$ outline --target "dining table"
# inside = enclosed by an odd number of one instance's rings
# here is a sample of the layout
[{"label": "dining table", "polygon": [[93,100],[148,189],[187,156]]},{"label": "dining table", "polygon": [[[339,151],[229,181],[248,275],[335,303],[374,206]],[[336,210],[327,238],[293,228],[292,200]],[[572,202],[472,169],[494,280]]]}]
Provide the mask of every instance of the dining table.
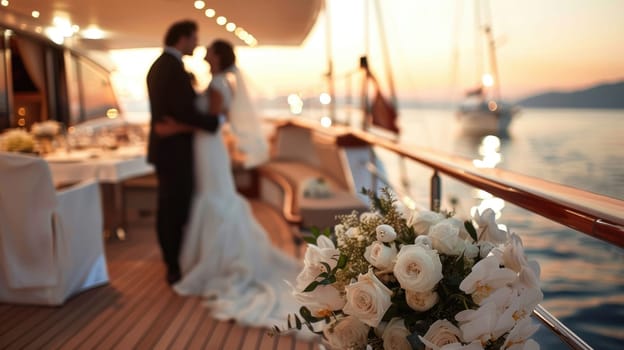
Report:
[{"label": "dining table", "polygon": [[146,144],[121,145],[113,149],[95,148],[90,148],[71,150],[62,149],[43,155],[44,159],[48,162],[54,184],[58,188],[86,180],[93,179],[99,182],[101,191],[105,236],[125,239],[126,229],[123,219],[123,181],[133,178],[147,175],[154,172],[153,166],[146,161]]}]

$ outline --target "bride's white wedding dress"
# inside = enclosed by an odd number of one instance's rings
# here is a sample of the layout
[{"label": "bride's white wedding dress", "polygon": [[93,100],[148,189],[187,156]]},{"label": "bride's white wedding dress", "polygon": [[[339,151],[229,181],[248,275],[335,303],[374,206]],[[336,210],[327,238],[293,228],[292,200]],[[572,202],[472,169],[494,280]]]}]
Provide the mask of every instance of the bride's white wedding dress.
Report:
[{"label": "bride's white wedding dress", "polygon": [[[300,262],[274,247],[263,228],[255,219],[246,200],[236,192],[228,153],[224,144],[221,132],[213,134],[199,132],[195,134],[194,144],[196,191],[180,257],[180,263],[183,277],[173,288],[180,295],[196,295],[205,297],[214,317],[223,320],[233,319],[244,324],[269,327],[283,325],[288,314],[296,312],[299,308],[285,280],[294,281],[301,268]],[[223,74],[218,74],[213,77],[211,88],[223,89],[224,105],[230,106],[232,94]]]}]

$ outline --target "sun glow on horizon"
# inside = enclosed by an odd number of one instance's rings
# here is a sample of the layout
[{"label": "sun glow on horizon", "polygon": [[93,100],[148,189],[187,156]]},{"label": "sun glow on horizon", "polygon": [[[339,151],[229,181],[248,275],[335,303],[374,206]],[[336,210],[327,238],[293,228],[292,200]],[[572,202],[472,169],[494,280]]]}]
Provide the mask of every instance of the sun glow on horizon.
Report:
[{"label": "sun glow on horizon", "polygon": [[[358,70],[359,57],[367,52],[372,71],[381,82],[384,91],[388,91],[386,69],[391,70],[399,97],[449,101],[480,81],[482,77],[477,72],[472,8],[467,1],[418,2],[399,0],[384,2],[382,7],[390,64],[386,68],[374,17],[370,22],[369,44],[365,43],[364,10],[360,1],[352,0],[329,1],[332,24],[333,71],[340,86],[346,85],[347,76]],[[624,2],[613,2],[597,5],[581,0],[543,2],[539,0],[528,0],[521,3],[491,2],[494,38],[497,46],[496,55],[503,98],[518,98],[528,94],[554,89],[567,90],[624,78],[624,23],[617,14],[624,13]],[[264,97],[284,96],[297,91],[303,97],[317,95],[327,89],[325,77],[328,70],[326,52],[324,15],[322,15],[301,47],[237,47],[237,63]],[[113,52],[112,56],[118,67],[119,84],[124,86],[122,90],[134,96],[145,90],[145,76],[152,62],[161,53],[161,48]],[[458,3],[463,5],[459,35],[453,33],[455,15]],[[210,76],[201,64],[189,63],[201,72],[199,78],[205,86]],[[354,94],[358,94],[360,81],[352,76],[350,84]],[[213,39],[210,33],[199,33],[204,44]],[[482,55],[484,72],[487,67],[487,55]],[[343,95],[344,91],[336,89],[336,95]],[[454,34],[459,44],[454,45]]]}]

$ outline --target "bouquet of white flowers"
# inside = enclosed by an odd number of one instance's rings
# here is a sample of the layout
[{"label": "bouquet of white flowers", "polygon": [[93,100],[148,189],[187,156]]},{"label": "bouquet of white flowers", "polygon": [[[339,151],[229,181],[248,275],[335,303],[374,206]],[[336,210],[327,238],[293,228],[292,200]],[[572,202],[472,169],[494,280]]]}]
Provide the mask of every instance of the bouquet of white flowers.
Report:
[{"label": "bouquet of white flowers", "polygon": [[34,152],[34,146],[35,144],[32,135],[25,131],[21,129],[11,129],[0,135],[0,149],[4,151],[13,152],[19,152],[30,153]]},{"label": "bouquet of white flowers", "polygon": [[538,349],[539,345],[529,337],[539,328],[530,322],[530,314],[544,296],[539,287],[539,264],[527,260],[520,237],[500,228],[495,221],[495,213],[490,209],[475,214],[472,221],[463,222],[453,217],[451,213],[410,210],[394,199],[391,193],[384,189],[381,198],[367,191],[373,204],[371,212],[342,216],[331,237],[328,230],[314,232],[314,244],[309,245],[305,255],[304,266],[292,291],[302,307],[288,322],[290,328],[307,328],[323,336],[325,344],[334,349],[442,349]]}]

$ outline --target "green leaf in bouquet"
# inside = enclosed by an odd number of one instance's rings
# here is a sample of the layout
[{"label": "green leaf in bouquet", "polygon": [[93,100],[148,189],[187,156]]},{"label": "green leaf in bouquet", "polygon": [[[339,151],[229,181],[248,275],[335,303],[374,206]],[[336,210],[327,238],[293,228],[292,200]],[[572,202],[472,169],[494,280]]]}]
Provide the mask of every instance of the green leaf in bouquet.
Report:
[{"label": "green leaf in bouquet", "polygon": [[332,270],[329,264],[325,262],[320,262],[325,268],[327,273],[330,273]]},{"label": "green leaf in bouquet", "polygon": [[310,292],[314,290],[320,283],[317,281],[313,281],[302,291],[305,292]]},{"label": "green leaf in bouquet", "polygon": [[346,255],[342,254],[341,254],[337,262],[337,264],[334,270],[335,271],[338,269],[343,269],[346,265],[348,261],[348,257]]},{"label": "green leaf in bouquet", "polygon": [[468,221],[464,221],[464,226],[474,242],[476,242],[478,241],[478,237],[477,232],[475,228],[472,223],[473,222]]},{"label": "green leaf in bouquet", "polygon": [[308,235],[305,235],[303,238],[305,242],[312,244],[316,244],[316,237]]},{"label": "green leaf in bouquet", "polygon": [[298,316],[296,315],[294,315],[296,328],[299,330],[302,328],[302,323]]},{"label": "green leaf in bouquet", "polygon": [[324,320],[324,318],[322,318],[314,317],[311,312],[307,307],[303,306],[302,306],[299,311],[299,313],[303,318],[306,322],[311,323],[318,322]]}]

